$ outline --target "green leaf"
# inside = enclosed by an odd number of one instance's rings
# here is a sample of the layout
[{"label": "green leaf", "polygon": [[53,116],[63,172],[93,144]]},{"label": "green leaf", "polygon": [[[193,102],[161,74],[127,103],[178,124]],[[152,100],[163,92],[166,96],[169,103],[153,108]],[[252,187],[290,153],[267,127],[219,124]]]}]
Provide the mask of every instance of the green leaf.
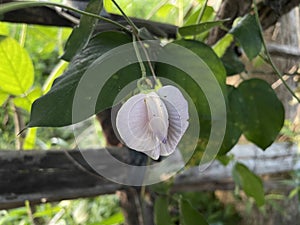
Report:
[{"label": "green leaf", "polygon": [[232,170],[234,180],[236,184],[242,187],[247,196],[252,197],[255,199],[257,205],[260,206],[264,205],[265,201],[263,184],[260,178],[249,170],[246,166],[240,163],[236,163]]},{"label": "green leaf", "polygon": [[[94,28],[98,21],[98,19],[89,16],[83,15],[81,17],[79,26],[74,28],[66,44],[64,56],[63,54],[62,59],[69,61],[82,49],[87,45],[91,37],[94,30]],[[91,13],[98,15],[100,12],[103,6],[103,1],[101,0],[91,0],[88,5],[85,11]]]},{"label": "green leaf", "polygon": [[236,26],[231,29],[230,32],[234,35],[241,45],[249,59],[251,60],[259,54],[262,48],[262,43],[259,26],[258,25],[255,18],[255,15],[247,14],[238,22]]},{"label": "green leaf", "polygon": [[167,195],[173,184],[172,181],[168,180],[166,180],[166,181],[154,184],[150,186],[150,190],[155,193],[163,195]]},{"label": "green leaf", "polygon": [[57,213],[62,210],[62,207],[58,205],[54,206],[49,206],[45,208],[40,211],[34,212],[33,214],[34,218],[39,218],[48,217],[46,216],[52,217]]},{"label": "green leaf", "polygon": [[25,137],[23,145],[23,149],[26,150],[30,150],[34,149],[36,141],[36,136],[37,128],[29,128],[27,131],[26,137]]},{"label": "green leaf", "polygon": [[189,202],[183,199],[181,199],[180,202],[180,214],[181,220],[183,225],[208,225],[208,223],[205,219],[202,214],[201,214],[195,209],[191,206]]},{"label": "green leaf", "polygon": [[2,106],[8,98],[9,96],[7,93],[0,91],[0,106]]},{"label": "green leaf", "polygon": [[226,77],[225,70],[220,60],[214,52],[211,47],[210,47],[202,42],[197,41],[185,40],[178,40],[180,41],[175,41],[172,43],[180,45],[190,50],[200,57],[204,62],[211,70],[212,71],[224,92],[225,94],[226,90],[226,84],[225,86],[226,81]]},{"label": "green leaf", "polygon": [[[172,66],[165,64],[157,63],[155,68],[157,75],[171,80],[173,81],[186,91],[192,100],[198,112],[199,120],[201,126],[200,137],[203,141],[208,140],[210,132],[211,126],[211,114],[209,105],[207,100],[205,94],[195,81],[187,74],[181,70]],[[226,75],[225,70],[222,63],[211,48],[202,42],[189,40],[180,40],[172,43],[180,45],[190,50],[201,58],[204,62],[211,70],[218,82],[225,96],[227,96],[226,91],[226,83],[225,85]],[[181,62],[192,67],[197,65],[192,65],[188,57],[184,57],[181,52],[176,52],[177,56],[174,55],[174,58],[181,58]],[[201,72],[203,71],[199,70],[199,76],[202,76]],[[168,48],[168,45],[165,46]]]},{"label": "green leaf", "polygon": [[25,94],[29,89],[32,85],[34,80],[34,71],[32,62],[26,50],[21,47],[18,42],[11,38],[3,36],[0,36],[0,57],[1,61],[0,66],[0,80],[2,81],[0,85],[0,90],[9,94],[14,95],[18,95]]},{"label": "green leaf", "polygon": [[234,158],[234,156],[232,155],[220,155],[222,156],[218,156],[217,159],[223,166],[227,166]]},{"label": "green leaf", "polygon": [[[28,125],[29,127],[38,126],[52,126],[56,127],[60,126],[64,126],[72,124],[72,107],[74,96],[78,83],[89,66],[102,55],[112,49],[121,45],[131,42],[131,38],[125,34],[120,32],[103,32],[93,37],[86,48],[82,49],[73,59],[64,74],[56,79],[50,91],[45,95],[35,101],[32,106],[30,121]],[[119,71],[109,79],[99,95],[100,97],[97,102],[95,113],[96,113],[112,106],[114,100],[120,90],[130,82],[140,77],[140,68],[136,65],[131,65]],[[95,84],[90,84],[91,88],[95,88]],[[101,76],[101,71],[99,71],[99,76]]]},{"label": "green leaf", "polygon": [[73,30],[70,28],[62,28],[50,26],[33,25],[35,26],[27,26],[26,31],[26,37],[30,37],[31,38],[26,38],[25,47],[31,51],[32,52],[38,53],[38,57],[40,57],[36,60],[39,62],[40,61],[47,60],[52,57],[54,57],[53,52],[59,52],[57,53],[61,55],[65,44],[65,40],[67,40]]},{"label": "green leaf", "polygon": [[27,94],[25,96],[21,97],[17,97],[13,99],[13,101],[16,106],[26,110],[26,111],[30,112],[31,106],[34,101],[38,98],[42,96],[42,91],[40,87],[36,87]]},{"label": "green leaf", "polygon": [[[206,6],[203,17],[202,16],[202,21],[210,21],[214,20],[215,15],[214,10],[211,6]],[[201,10],[201,7],[199,7],[199,9],[194,12],[186,21],[184,25],[185,26],[187,26],[192,25],[197,23],[197,21],[199,14]]]},{"label": "green leaf", "polygon": [[176,17],[172,15],[176,15],[178,11],[178,9],[175,5],[171,4],[164,4],[156,13],[157,17],[161,18],[163,21],[164,22],[173,24],[175,21],[175,19]]},{"label": "green leaf", "polygon": [[240,128],[240,123],[243,119],[243,113],[242,115],[244,104],[243,99],[241,95],[238,90],[234,87],[232,86],[228,86],[228,99],[227,116],[226,131],[220,151],[219,150],[218,155],[224,155],[232,149],[233,147],[238,141],[242,133],[242,131]]},{"label": "green leaf", "polygon": [[124,223],[124,217],[122,213],[123,212],[119,212],[106,219],[101,221],[101,222],[95,224],[104,225],[112,225]]},{"label": "green leaf", "polygon": [[161,196],[156,198],[154,208],[154,220],[156,225],[172,225],[172,219],[169,213],[168,208],[168,201],[166,197],[161,197]]},{"label": "green leaf", "polygon": [[265,149],[273,143],[280,131],[284,123],[285,114],[283,105],[270,85],[266,81],[259,79],[251,79],[243,82],[237,87],[242,96],[245,104],[245,111],[241,112],[244,114],[244,118],[241,122],[241,128],[246,138],[254,143],[261,148]]},{"label": "green leaf", "polygon": [[0,22],[0,35],[8,36],[9,35],[9,31],[8,24],[3,22]]},{"label": "green leaf", "polygon": [[212,21],[200,23],[195,25],[191,25],[182,27],[179,28],[178,31],[180,35],[185,36],[197,35],[207,31],[213,28],[214,27],[218,26],[222,24],[228,20],[220,20],[218,21]]},{"label": "green leaf", "polygon": [[228,33],[223,37],[212,47],[215,52],[216,53],[218,57],[222,57],[225,53],[226,51],[233,41],[233,35],[232,35]]}]

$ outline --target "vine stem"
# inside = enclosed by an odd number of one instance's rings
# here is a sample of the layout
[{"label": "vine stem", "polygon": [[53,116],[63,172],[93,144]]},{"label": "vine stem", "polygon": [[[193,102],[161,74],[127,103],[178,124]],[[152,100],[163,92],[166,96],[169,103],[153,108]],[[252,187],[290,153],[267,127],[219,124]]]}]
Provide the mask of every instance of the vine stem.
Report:
[{"label": "vine stem", "polygon": [[27,31],[27,24],[22,24],[21,32],[19,40],[20,45],[24,48],[26,39]]},{"label": "vine stem", "polygon": [[145,47],[138,36],[137,37],[137,38],[144,53],[146,57],[148,65],[149,65],[150,70],[155,82],[158,84],[159,84],[157,80],[157,79],[153,66],[152,66],[150,58],[146,49],[145,48]]},{"label": "vine stem", "polygon": [[133,33],[132,37],[133,35],[133,44],[136,55],[139,63],[142,74],[142,78],[146,78],[146,70],[141,57],[140,52],[136,43],[137,43],[136,41],[136,37]]},{"label": "vine stem", "polygon": [[31,206],[29,201],[27,200],[25,200],[25,204],[27,212],[27,214],[29,218],[32,225],[36,225],[33,214],[34,208]]},{"label": "vine stem", "polygon": [[132,28],[135,35],[139,34],[138,33],[138,28],[133,22],[125,13],[122,9],[117,3],[115,0],[111,0],[113,3],[121,13],[125,19]]},{"label": "vine stem", "polygon": [[[139,30],[137,26],[134,23],[125,13],[118,4],[115,0],[111,0],[113,3],[118,9],[131,27],[132,27],[133,31],[133,45],[135,49],[136,54],[140,65],[142,74],[142,78],[144,78],[146,77],[146,73],[145,66],[141,64],[143,64],[143,62],[138,48],[135,44],[136,39],[137,41],[140,45],[146,57],[150,70],[155,82],[156,83],[158,84],[154,69],[151,63],[150,58],[147,51],[140,38],[138,34]],[[145,77],[144,75],[145,73]]]},{"label": "vine stem", "polygon": [[14,10],[30,7],[45,6],[55,6],[61,8],[67,9],[78,13],[83,15],[93,17],[98,19],[112,24],[128,32],[130,32],[130,30],[126,27],[119,23],[107,18],[91,13],[80,10],[67,5],[62,4],[53,2],[43,2],[45,1],[39,2],[34,2],[29,1],[27,2],[17,2],[7,3],[3,4],[0,10],[0,15],[8,12]]},{"label": "vine stem", "polygon": [[258,25],[260,32],[260,34],[264,51],[266,55],[266,61],[270,64],[276,75],[282,82],[287,89],[298,102],[299,103],[300,103],[300,99],[298,97],[289,86],[283,78],[283,76],[282,74],[276,66],[273,61],[267,48],[266,42],[263,36],[263,30],[260,22],[259,17],[256,0],[254,0],[254,10],[256,21]]}]

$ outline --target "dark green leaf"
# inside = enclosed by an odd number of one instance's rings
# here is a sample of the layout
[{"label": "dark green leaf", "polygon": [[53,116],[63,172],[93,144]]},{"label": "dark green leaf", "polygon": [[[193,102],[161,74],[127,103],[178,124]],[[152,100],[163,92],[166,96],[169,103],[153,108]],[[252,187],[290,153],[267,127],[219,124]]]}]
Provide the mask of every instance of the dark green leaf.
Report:
[{"label": "dark green leaf", "polygon": [[[82,50],[74,57],[67,70],[63,75],[56,79],[50,91],[45,95],[35,101],[32,106],[30,121],[27,127],[40,126],[64,126],[72,124],[72,107],[74,96],[78,83],[89,66],[102,55],[112,49],[121,45],[131,42],[131,38],[125,34],[120,32],[105,32],[99,34],[92,38],[87,47]],[[97,102],[95,113],[103,110],[108,107],[112,106],[114,100],[120,89],[133,80],[140,77],[140,71],[138,66],[132,65],[119,71],[108,80],[105,85],[100,94],[101,98]],[[96,88],[97,84],[92,83],[90,88]],[[101,71],[99,71],[99,76],[101,76]],[[81,118],[82,120],[87,118]]]},{"label": "dark green leaf", "polygon": [[228,86],[228,99],[227,116],[226,131],[222,145],[221,149],[218,153],[218,155],[224,155],[233,148],[233,147],[238,141],[242,133],[241,129],[240,128],[240,123],[243,119],[243,113],[242,115],[244,104],[243,99],[241,95],[238,90],[234,87],[232,86]]},{"label": "dark green leaf", "polygon": [[153,192],[163,195],[169,194],[167,193],[170,191],[171,187],[173,184],[171,180],[166,180],[166,181],[154,184],[150,186],[150,190]]},{"label": "dark green leaf", "polygon": [[246,138],[254,143],[263,149],[265,149],[273,143],[280,131],[284,123],[285,114],[283,105],[276,95],[274,91],[270,85],[266,81],[259,79],[251,79],[243,82],[237,87],[242,96],[245,104],[244,118],[241,122],[241,128]]},{"label": "dark green leaf", "polygon": [[227,76],[234,75],[242,72],[245,71],[245,67],[244,65],[239,58],[237,54],[232,47],[229,47],[224,54],[221,59],[223,63],[226,70]]},{"label": "dark green leaf", "polygon": [[168,210],[168,201],[166,197],[157,197],[155,201],[154,210],[154,220],[156,225],[171,225],[173,224],[171,218],[171,217]]},{"label": "dark green leaf", "polygon": [[[95,18],[89,16],[83,15],[81,17],[79,26],[74,28],[66,44],[65,51],[64,55],[62,57],[64,60],[69,61],[82,49],[87,45],[90,39],[93,32],[95,26],[99,19]],[[103,1],[101,0],[91,0],[88,5],[85,11],[91,13],[98,15],[100,12],[103,6]]]},{"label": "dark green leaf", "polygon": [[217,159],[222,165],[227,166],[231,161],[232,159],[233,161],[234,157],[233,155],[220,155],[222,156],[218,156]]},{"label": "dark green leaf", "polygon": [[[201,126],[200,137],[203,141],[208,140],[210,134],[211,126],[211,114],[209,105],[204,92],[192,78],[187,74],[181,70],[172,66],[160,63],[156,64],[156,71],[157,75],[171,80],[178,84],[182,88],[188,93],[192,100],[198,112],[199,120]],[[223,65],[212,49],[208,46],[201,42],[188,40],[179,40],[172,43],[180,45],[190,50],[201,58],[204,62],[210,69],[217,80],[226,97],[226,83],[225,85],[226,74]],[[188,56],[183,56],[181,52],[176,53],[172,57],[176,58],[180,58],[182,64],[190,65],[188,66],[192,67],[196,67],[199,65],[192,65],[190,60]],[[203,77],[204,70],[199,69],[199,77]],[[168,46],[167,44],[166,48],[167,50]]]},{"label": "dark green leaf", "polygon": [[218,26],[222,24],[228,20],[221,20],[217,21],[212,21],[200,23],[195,25],[191,25],[182,27],[179,28],[178,31],[180,35],[185,36],[197,35],[209,30],[216,26]]},{"label": "dark green leaf", "polygon": [[264,190],[262,182],[260,178],[249,170],[246,166],[240,163],[236,163],[232,170],[234,180],[236,184],[242,187],[247,196],[252,197],[254,198],[258,206],[262,206],[265,202],[264,194]]},{"label": "dark green leaf", "polygon": [[181,220],[183,225],[208,225],[207,221],[205,219],[202,214],[201,214],[195,209],[191,206],[189,202],[183,199],[181,199],[180,204],[180,214]]},{"label": "dark green leaf", "polygon": [[259,26],[258,25],[256,21],[255,16],[250,14],[247,14],[239,21],[237,25],[230,30],[230,34],[231,32],[237,39],[241,45],[249,59],[251,60],[255,57],[260,53],[262,47],[262,43]]}]

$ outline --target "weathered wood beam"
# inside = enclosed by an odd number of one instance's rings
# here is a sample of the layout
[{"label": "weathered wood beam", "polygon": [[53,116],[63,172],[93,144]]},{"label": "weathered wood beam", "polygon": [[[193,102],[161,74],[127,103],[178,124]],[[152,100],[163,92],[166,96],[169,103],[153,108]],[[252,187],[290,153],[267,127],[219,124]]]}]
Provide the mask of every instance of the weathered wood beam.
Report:
[{"label": "weathered wood beam", "polygon": [[267,48],[269,52],[272,56],[275,56],[287,59],[293,59],[299,61],[300,61],[300,49],[293,46],[285,45],[281,45],[274,43],[268,43],[267,46]]},{"label": "weathered wood beam", "polygon": [[[34,7],[30,8],[18,10],[4,14],[1,20],[4,21],[20,23],[35,24],[58,26],[63,26],[72,27],[77,24],[75,21],[67,17],[68,13],[63,13],[52,7]],[[283,0],[273,1],[267,0],[269,1],[259,1],[258,5],[259,9],[260,18],[263,28],[266,29],[276,23],[280,17],[299,5],[300,4],[300,0]],[[224,0],[218,13],[217,14],[218,19],[231,19],[224,24],[229,30],[235,18],[242,16],[249,12],[251,8],[252,0],[246,0],[242,1],[238,0]],[[173,25],[135,18],[132,18],[133,22],[139,27],[146,27],[150,32],[159,37],[176,38],[177,32],[177,27]],[[208,40],[208,44],[212,45],[223,36],[227,32],[219,28],[212,29],[212,31]],[[115,26],[106,22],[100,21],[99,25],[96,30],[100,31],[115,30],[120,29]],[[121,15],[108,14],[109,18],[118,22],[124,25],[128,25]],[[3,0],[0,4],[4,4],[7,2],[12,2],[12,0]]]},{"label": "weathered wood beam", "polygon": [[252,144],[242,145],[237,145],[228,153],[234,156],[235,160],[230,163],[226,166],[223,166],[219,161],[214,161],[207,170],[202,171],[197,167],[192,168],[177,176],[176,177],[174,183],[173,192],[184,191],[192,191],[199,190],[197,191],[220,190],[231,190],[234,188],[234,184],[231,173],[235,162],[239,162],[245,164],[250,170],[264,178],[264,186],[267,191],[276,188],[280,189],[283,188],[287,189],[287,185],[282,184],[282,178],[289,178],[289,172],[300,169],[300,159],[297,146],[289,143],[275,143],[264,151]]},{"label": "weathered wood beam", "polygon": [[[73,27],[79,23],[79,19],[65,11],[61,11],[54,7],[31,7],[29,8],[21,9],[9,12],[4,14],[2,18],[0,16],[0,21],[12,22],[17,23],[36,24],[43,25],[65,27]],[[134,23],[139,27],[144,27],[148,29],[152,34],[158,37],[169,38],[175,38],[177,33],[177,27],[173,25],[152,21],[136,18],[131,18]],[[96,31],[100,32],[112,30],[119,30],[120,28],[114,25],[104,21],[99,21],[99,22],[96,28]],[[123,25],[128,25],[127,21],[123,17],[119,15],[113,14],[107,14],[105,17],[118,22]],[[6,0],[3,4],[14,1]],[[1,7],[1,1],[0,4]]]},{"label": "weathered wood beam", "polygon": [[76,25],[75,23],[58,13],[54,8],[46,7],[30,7],[32,8],[28,8],[12,11],[4,14],[2,18],[0,17],[1,21],[17,23],[35,24],[40,25],[56,26],[63,27],[72,27]]},{"label": "weathered wood beam", "polygon": [[[27,199],[34,203],[57,201],[64,199],[73,199],[81,197],[89,197],[103,194],[112,193],[122,188],[121,184],[114,183],[106,179],[95,173],[85,160],[80,152],[76,150],[66,151],[51,151],[0,151],[0,209],[22,206]],[[88,150],[89,157],[101,157],[101,150]],[[121,156],[122,161],[126,162],[128,155],[126,148]],[[111,149],[110,151],[114,156],[121,149]]]},{"label": "weathered wood beam", "polygon": [[292,10],[294,8],[300,5],[300,0],[263,0],[258,4],[260,19],[262,27],[265,29],[275,24],[282,15],[286,14]]},{"label": "weathered wood beam", "polygon": [[[44,151],[0,151],[0,209],[4,209],[17,207],[25,205],[23,201],[28,200],[34,204],[57,201],[67,199],[73,199],[81,197],[90,197],[104,194],[113,193],[118,190],[126,189],[127,187],[108,180],[95,172],[85,160],[86,157],[93,160],[93,165],[99,168],[105,166],[114,172],[114,168],[103,152],[106,150],[101,149],[99,150],[85,150],[85,158],[82,156],[81,152],[77,150],[63,151],[54,150]],[[266,178],[264,182],[266,190],[282,187],[280,182],[278,182],[278,175],[288,177],[289,172],[300,168],[300,161],[297,157],[297,146],[283,143],[273,145],[264,152],[253,145],[239,145],[233,149],[230,153],[235,155],[236,159],[246,165],[252,170]],[[205,171],[200,172],[198,167],[192,168],[176,176],[172,190],[173,192],[184,191],[203,191],[226,190],[233,189],[234,185],[231,175],[233,163],[225,167],[221,165],[217,162],[213,162]],[[110,148],[109,151],[114,157],[123,162],[129,164],[134,164],[130,158],[131,151],[125,148]],[[128,178],[132,172],[123,170],[121,174],[117,174],[117,176]]]}]

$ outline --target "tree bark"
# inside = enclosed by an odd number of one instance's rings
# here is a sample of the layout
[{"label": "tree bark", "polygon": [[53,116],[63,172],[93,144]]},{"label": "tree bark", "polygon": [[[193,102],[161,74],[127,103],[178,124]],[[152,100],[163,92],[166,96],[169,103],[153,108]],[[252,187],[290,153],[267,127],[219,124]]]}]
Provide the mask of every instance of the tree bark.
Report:
[{"label": "tree bark", "polygon": [[[151,204],[148,204],[144,201],[143,196],[141,196],[140,188],[129,186],[119,192],[120,201],[125,220],[125,225],[154,225],[153,218],[153,208]],[[101,125],[106,138],[107,146],[123,146],[113,128],[116,127],[115,122],[116,121],[112,113],[121,106],[117,105],[112,108],[104,110],[96,115]],[[147,158],[144,154],[132,150],[128,150],[130,151],[130,164],[138,165],[140,166],[145,165]],[[146,204],[149,207],[144,207]]]},{"label": "tree bark", "polygon": [[[233,23],[236,18],[244,15],[249,12],[251,8],[252,0],[246,0],[242,1],[238,0],[223,0],[219,10],[217,13],[217,19],[229,19],[229,21],[225,22],[224,25],[227,29],[230,29]],[[208,45],[212,45],[215,43],[227,33],[228,32],[220,28],[214,28],[210,33],[208,40]]]},{"label": "tree bark", "polygon": [[[296,7],[300,4],[300,0],[268,0],[266,1],[258,1],[258,9],[262,26],[264,30],[265,30],[273,25],[278,21],[280,17],[286,14]],[[228,29],[230,29],[234,21],[237,17],[241,17],[248,13],[252,12],[251,11],[252,0],[247,0],[243,1],[237,0],[223,0],[220,8],[217,14],[217,19],[231,19],[223,25]],[[212,45],[215,43],[227,33],[223,29],[218,27],[213,29],[210,33],[208,40],[208,44]]]}]

